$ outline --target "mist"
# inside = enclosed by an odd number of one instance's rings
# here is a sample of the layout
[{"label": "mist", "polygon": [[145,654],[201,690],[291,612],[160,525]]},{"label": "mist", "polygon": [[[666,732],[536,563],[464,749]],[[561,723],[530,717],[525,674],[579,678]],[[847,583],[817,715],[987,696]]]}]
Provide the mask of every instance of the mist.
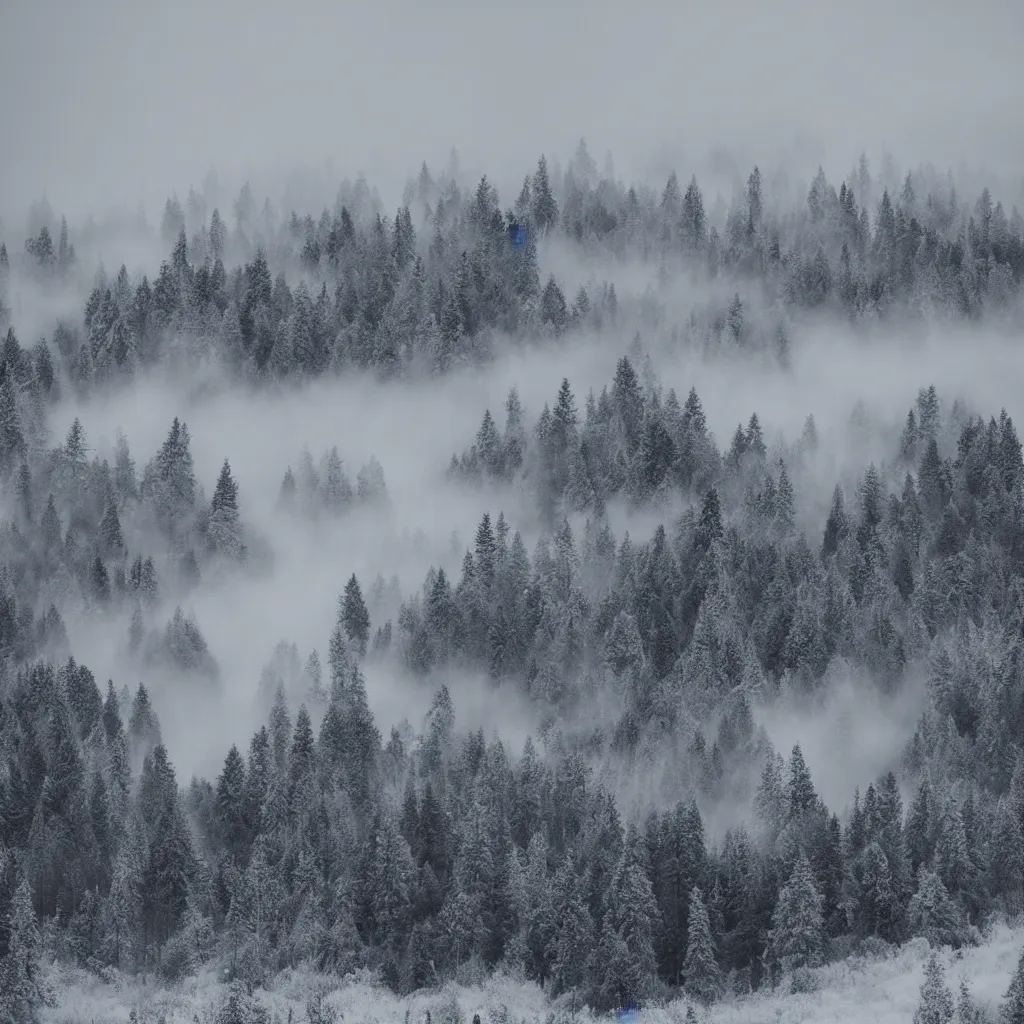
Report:
[{"label": "mist", "polygon": [[[69,397],[52,419],[55,440],[79,417],[95,454],[113,459],[115,437],[123,431],[141,465],[158,449],[174,416],[186,421],[194,439],[196,476],[209,494],[226,457],[238,479],[243,520],[269,545],[273,558],[266,571],[206,580],[186,599],[222,669],[221,687],[208,719],[195,714],[207,697],[194,695],[182,706],[173,679],[156,688],[154,698],[175,763],[184,775],[215,773],[229,741],[243,745],[266,711],[256,701],[261,672],[279,641],[295,642],[304,660],[314,648],[324,657],[339,595],[351,573],[368,586],[376,576],[397,577],[403,594],[417,594],[431,565],[455,574],[483,513],[503,514],[531,550],[546,531],[528,497],[508,487],[467,488],[445,478],[448,459],[474,436],[486,409],[499,419],[508,389],[517,388],[529,422],[555,400],[551,384],[566,377],[579,397],[606,386],[626,348],[621,331],[596,333],[500,354],[492,364],[427,382],[381,383],[370,376],[333,380],[262,394],[232,384],[141,378],[131,388],[82,403]],[[769,442],[784,446],[797,440],[808,416],[814,417],[820,436],[819,456],[797,478],[808,532],[820,535],[836,480],[853,487],[869,462],[883,463],[920,388],[933,382],[946,403],[961,401],[969,411],[1005,409],[1017,419],[1023,417],[1024,369],[1014,339],[995,327],[966,334],[948,326],[911,337],[882,329],[868,339],[827,321],[795,333],[792,365],[784,370],[660,347],[656,342],[645,352],[666,388],[697,389],[708,411],[709,427],[721,446],[756,411]],[[841,805],[890,763],[914,729],[921,697],[899,699],[914,713],[867,705],[853,697],[858,687],[846,681],[830,696],[827,709],[780,707],[768,713],[767,733],[783,753],[804,737],[806,755],[824,794]],[[366,670],[370,705],[384,732],[406,719],[417,729],[439,684],[449,682],[461,727],[499,736],[514,753],[543,719],[511,686],[498,689],[482,675],[464,671],[418,683],[393,667],[372,665]],[[386,513],[357,511],[342,521],[322,520],[300,527],[277,506],[283,476],[305,447],[316,457],[336,444],[350,475],[373,455],[383,466],[390,502]],[[87,615],[79,623],[69,620],[73,650],[103,678],[123,679],[133,671],[121,657],[127,618],[102,629]],[[672,523],[686,506],[685,502],[650,512],[615,503],[608,510],[615,536],[647,540],[659,523]],[[857,402],[868,408],[869,434],[850,425]],[[851,712],[843,745],[836,744],[838,708]],[[169,602],[154,618],[168,619],[177,601]],[[735,807],[725,815],[731,824],[748,809]],[[572,528],[581,536],[584,518],[575,516]],[[658,801],[679,798],[672,790]]]},{"label": "mist", "polygon": [[0,975],[46,960],[62,988],[149,975],[168,993],[217,971],[215,1024],[257,1020],[267,993],[309,991],[312,1024],[334,1024],[317,992],[371,985],[400,997],[488,984],[540,986],[523,1004],[601,1011],[684,998],[757,1016],[767,990],[812,992],[838,961],[924,940],[959,952],[1022,912],[1024,451],[1014,424],[1024,421],[1024,140],[1013,129],[1024,106],[1024,9],[1006,0],[960,10],[901,1],[835,10],[799,0],[761,9],[731,1],[701,11],[642,5],[342,4],[226,0],[151,9],[118,1],[12,0],[0,38],[0,155],[0,911],[24,955],[0,946]]},{"label": "mist", "polygon": [[1024,13],[1010,0],[986,0],[970,9],[905,1],[861,5],[856,12],[795,0],[764,9],[736,2],[679,11],[658,3],[590,5],[584,19],[571,3],[501,5],[298,2],[287,6],[231,0],[154,9],[108,0],[83,6],[56,0],[10,0],[0,47],[0,92],[21,98],[0,113],[4,221],[17,225],[25,205],[45,191],[54,207],[77,217],[115,206],[159,208],[166,196],[200,184],[212,169],[227,180],[258,173],[281,178],[301,165],[334,178],[366,172],[395,205],[407,170],[423,159],[441,166],[454,145],[469,173],[486,170],[505,194],[519,189],[523,151],[556,154],[566,145],[566,128],[587,138],[599,160],[609,149],[626,177],[651,171],[662,182],[670,165],[707,169],[716,148],[739,150],[739,165],[781,163],[784,155],[839,175],[862,148],[878,158],[884,146],[911,161],[984,166],[1020,186],[1020,134],[1001,130],[1024,105],[1024,85],[1015,64],[1024,36]]}]

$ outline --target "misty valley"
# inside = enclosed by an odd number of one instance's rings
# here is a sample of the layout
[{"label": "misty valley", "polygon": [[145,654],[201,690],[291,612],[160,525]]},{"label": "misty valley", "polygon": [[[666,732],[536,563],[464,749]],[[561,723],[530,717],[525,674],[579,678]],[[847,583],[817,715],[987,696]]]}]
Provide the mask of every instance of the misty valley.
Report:
[{"label": "misty valley", "polygon": [[1024,221],[1014,199],[950,172],[860,161],[837,183],[813,165],[788,173],[745,170],[704,193],[696,175],[627,183],[580,144],[564,166],[541,157],[512,197],[450,165],[412,175],[396,211],[360,176],[317,205],[207,184],[167,200],[158,226],[127,214],[71,223],[40,200],[22,221],[0,224],[0,1023],[273,1024],[385,1021],[508,1024],[596,1020],[632,1008],[642,1022],[857,1020],[1024,1023],[1024,457],[1016,423],[1024,414]]}]

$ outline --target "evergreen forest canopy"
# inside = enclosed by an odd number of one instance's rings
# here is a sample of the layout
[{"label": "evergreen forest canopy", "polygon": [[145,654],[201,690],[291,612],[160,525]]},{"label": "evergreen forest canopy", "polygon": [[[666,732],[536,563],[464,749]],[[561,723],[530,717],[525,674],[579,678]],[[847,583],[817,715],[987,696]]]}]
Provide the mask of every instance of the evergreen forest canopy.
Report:
[{"label": "evergreen forest canopy", "polygon": [[[170,255],[152,281],[99,271],[80,316],[54,318],[49,336],[26,348],[17,329],[22,296],[67,297],[88,275],[67,227],[43,224],[17,253],[0,244],[0,479],[0,1006],[12,1021],[32,1020],[46,1000],[44,956],[100,975],[155,973],[169,985],[213,963],[252,988],[289,966],[367,975],[403,994],[504,970],[600,1010],[676,996],[701,1004],[783,982],[806,984],[810,967],[918,936],[957,948],[978,942],[988,919],[1024,910],[1024,461],[1016,427],[1005,409],[973,409],[922,380],[900,431],[854,483],[837,479],[824,523],[813,500],[822,466],[813,416],[794,440],[769,437],[755,409],[724,444],[711,433],[700,394],[666,388],[641,336],[708,353],[731,351],[785,369],[799,354],[789,338],[811,316],[869,324],[936,318],[1020,324],[1024,221],[985,193],[964,204],[949,180],[921,171],[890,194],[862,165],[836,190],[819,171],[800,210],[772,204],[756,167],[730,207],[709,214],[696,179],[683,189],[673,173],[661,195],[601,177],[582,144],[564,176],[540,163],[506,212],[486,179],[470,190],[422,169],[392,220],[361,180],[319,217],[280,216],[242,190],[231,230],[199,194],[167,202],[161,232]],[[528,412],[516,390],[438,470],[445,486],[484,502],[525,495],[537,523],[494,505],[454,563],[433,565],[420,586],[347,576],[323,658],[282,638],[253,690],[265,720],[246,747],[230,746],[215,778],[178,778],[157,707],[216,696],[223,673],[188,600],[208,579],[237,583],[273,571],[273,542],[246,521],[246,486],[225,458],[210,497],[196,476],[188,424],[175,417],[156,453],[140,465],[123,433],[110,453],[91,452],[82,418],[55,442],[51,424],[66,402],[116,392],[147,376],[214,373],[253,389],[369,370],[384,378],[446,374],[514,346],[611,333],[624,353],[603,390],[577,397],[570,379],[550,380],[550,404]],[[827,807],[799,745],[776,751],[762,723],[766,712],[794,699],[811,706],[846,681],[882,700],[921,690],[918,725],[878,779]],[[372,456],[351,474],[333,445],[317,463],[306,449],[284,473],[278,503],[293,528],[390,507],[385,467]],[[596,280],[569,299],[553,274],[542,284],[542,254],[556,246],[654,265],[665,288],[629,297]],[[541,724],[521,748],[456,725],[460,680],[470,675],[527,701]],[[399,677],[431,692],[426,719],[382,730],[368,707],[367,681]],[[71,620],[116,636],[132,679],[98,680],[70,647]],[[682,317],[670,299],[673,274],[709,285]],[[612,527],[614,509],[649,524],[641,537]],[[940,999],[942,980],[929,965],[929,998]],[[514,225],[527,228],[525,245],[509,244]]]},{"label": "evergreen forest canopy", "polygon": [[[695,177],[684,188],[673,171],[661,193],[600,175],[583,142],[558,181],[542,156],[511,207],[503,211],[487,177],[468,189],[446,174],[435,180],[425,164],[406,190],[404,205],[391,217],[363,179],[342,185],[332,211],[281,216],[267,198],[261,210],[247,184],[233,204],[233,227],[193,189],[185,205],[168,198],[159,231],[168,256],[153,277],[133,278],[124,264],[113,279],[100,266],[81,316],[55,324],[49,343],[30,352],[46,391],[56,375],[81,393],[157,366],[224,367],[234,380],[262,381],[313,378],[354,368],[370,369],[385,377],[403,373],[442,373],[452,366],[486,360],[510,338],[531,338],[614,324],[630,313],[682,343],[704,348],[759,349],[786,360],[790,319],[812,311],[833,313],[859,324],[895,317],[1021,320],[1020,288],[1024,269],[1024,220],[1015,205],[1009,213],[986,189],[965,202],[951,176],[941,177],[930,168],[908,173],[902,183],[874,180],[865,159],[837,188],[818,169],[803,204],[794,210],[769,195],[757,166],[727,206],[721,195],[710,210]],[[537,248],[560,242],[579,254],[640,261],[658,269],[663,281],[679,274],[717,285],[714,298],[680,312],[649,290],[621,311],[613,283],[594,280],[570,294],[551,273],[542,280]],[[85,284],[67,224],[41,203],[32,212],[33,238],[0,246],[0,321],[10,318],[12,274],[50,290],[68,282]],[[80,241],[89,247],[116,240],[91,223]],[[510,244],[511,227],[526,227],[526,244]],[[136,223],[124,231],[149,242],[149,231]],[[31,377],[25,352],[22,378]]]}]

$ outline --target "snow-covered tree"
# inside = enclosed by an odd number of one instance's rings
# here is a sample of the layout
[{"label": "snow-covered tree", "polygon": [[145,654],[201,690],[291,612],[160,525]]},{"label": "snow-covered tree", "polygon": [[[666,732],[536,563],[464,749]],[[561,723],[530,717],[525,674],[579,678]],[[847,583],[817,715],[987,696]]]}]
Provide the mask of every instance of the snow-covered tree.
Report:
[{"label": "snow-covered tree", "polygon": [[721,970],[718,964],[708,913],[701,890],[695,886],[690,892],[686,956],[683,966],[684,986],[688,996],[705,1005],[709,1005],[721,996],[724,988]]}]

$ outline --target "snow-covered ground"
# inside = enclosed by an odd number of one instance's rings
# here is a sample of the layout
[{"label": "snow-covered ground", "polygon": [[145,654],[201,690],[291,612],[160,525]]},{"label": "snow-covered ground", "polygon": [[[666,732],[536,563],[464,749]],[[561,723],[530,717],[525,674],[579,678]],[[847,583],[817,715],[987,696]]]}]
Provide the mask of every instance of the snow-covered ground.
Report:
[{"label": "snow-covered ground", "polygon": [[[324,1009],[340,1024],[422,1024],[429,1009],[433,1024],[454,1024],[459,1019],[452,1002],[457,1001],[462,1021],[469,1023],[477,1012],[485,1024],[529,1024],[547,1021],[553,1011],[557,1022],[573,1019],[569,1007],[552,1007],[537,987],[498,974],[481,986],[453,988],[401,998],[354,977],[344,981],[297,971],[280,974],[269,990],[255,993],[270,1014],[269,1024],[305,1024],[309,997],[322,994]],[[697,1016],[708,1024],[908,1024],[912,1021],[929,949],[925,940],[914,940],[889,957],[856,957],[815,971],[815,992],[791,993],[786,988],[722,1002]],[[126,1021],[134,1008],[140,1024],[208,1024],[226,1001],[228,990],[212,970],[171,988],[125,979],[108,984],[84,972],[59,971],[51,979],[61,992],[56,1005],[43,1012],[45,1024],[103,1024]],[[1024,945],[1024,927],[999,924],[990,928],[984,946],[955,953],[947,949],[940,952],[947,982],[955,997],[962,979],[966,981],[974,999],[994,1019]],[[640,1013],[640,1024],[682,1024],[689,1004],[682,1000]],[[575,1021],[583,1024],[594,1019],[588,1012],[576,1012]]]}]

